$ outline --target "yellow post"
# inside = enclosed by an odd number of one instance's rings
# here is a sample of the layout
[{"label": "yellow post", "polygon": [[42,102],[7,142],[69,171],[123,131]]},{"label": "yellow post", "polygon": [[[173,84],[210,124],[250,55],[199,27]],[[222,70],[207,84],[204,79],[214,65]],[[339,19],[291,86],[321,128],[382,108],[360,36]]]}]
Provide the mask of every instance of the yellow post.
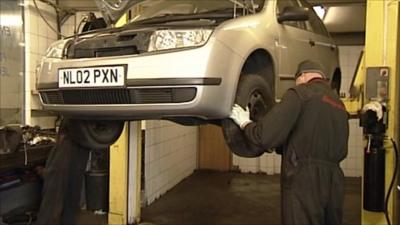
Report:
[{"label": "yellow post", "polygon": [[[129,155],[129,123],[125,123],[124,129],[119,139],[110,148],[110,163],[109,196],[109,205],[108,224],[127,224],[128,218],[128,187]],[[120,27],[127,23],[127,16],[125,13],[118,21],[115,25],[116,27]]]},{"label": "yellow post", "polygon": [[127,122],[121,135],[117,142],[112,145],[110,149],[110,172],[109,205],[108,224],[135,224],[140,222],[141,192],[141,137],[141,122]]},{"label": "yellow post", "polygon": [[[110,172],[109,205],[108,224],[131,224],[140,222],[141,190],[141,122],[127,122],[123,131],[119,139],[110,148]],[[116,27],[120,27],[126,24],[128,20],[127,14],[124,14],[115,25]]]},{"label": "yellow post", "polygon": [[127,223],[127,211],[128,182],[128,159],[129,153],[128,149],[129,137],[129,130],[126,122],[124,129],[119,139],[110,148],[110,160],[109,199],[109,203],[108,224],[113,225],[119,225]]},{"label": "yellow post", "polygon": [[[386,66],[390,68],[389,95],[389,100],[388,104],[389,112],[389,126],[386,135],[398,139],[398,134],[396,128],[398,126],[399,114],[398,103],[399,79],[397,59],[398,61],[399,44],[398,40],[399,36],[399,0],[367,0],[366,42],[365,51],[365,68],[371,67]],[[385,185],[387,191],[392,177],[394,167],[394,163],[393,148],[390,143],[386,143],[385,147],[387,150],[386,154]],[[362,224],[368,225],[387,224],[383,213],[379,213],[362,210]],[[392,196],[389,202],[389,214],[393,224],[394,214],[394,202],[396,198]],[[392,194],[396,194],[395,189]]]}]

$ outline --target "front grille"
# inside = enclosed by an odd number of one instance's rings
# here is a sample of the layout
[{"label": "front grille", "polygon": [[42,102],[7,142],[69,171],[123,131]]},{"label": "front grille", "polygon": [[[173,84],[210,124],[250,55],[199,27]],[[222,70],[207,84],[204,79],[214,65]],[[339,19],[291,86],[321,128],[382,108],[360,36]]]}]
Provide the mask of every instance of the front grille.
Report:
[{"label": "front grille", "polygon": [[78,38],[73,40],[67,51],[67,58],[86,58],[109,57],[114,56],[135,55],[147,52],[149,44],[152,31],[144,31],[126,30],[128,31],[117,32],[108,34],[100,35],[96,35],[92,37]]},{"label": "front grille", "polygon": [[79,49],[75,50],[74,56],[76,56],[73,58],[85,58],[104,57],[117,56],[126,55],[130,55],[139,54],[140,53],[136,46],[126,46],[122,47],[107,48],[91,49]]},{"label": "front grille", "polygon": [[146,104],[169,103],[177,103],[188,102],[194,99],[197,91],[196,88],[150,88],[148,89],[105,89],[83,90],[71,90],[49,91],[43,91],[40,93],[44,103],[47,104],[64,104],[69,105],[78,104],[83,105],[106,104]]},{"label": "front grille", "polygon": [[95,50],[95,56],[98,57],[107,57],[112,56],[129,55],[138,54],[140,53],[137,48],[136,46],[126,46],[128,47],[113,48],[99,49]]},{"label": "front grille", "polygon": [[44,102],[52,102],[52,104],[63,104],[64,102],[63,97],[61,93],[61,92],[54,91],[50,91],[48,92],[43,92],[45,93],[41,95]]}]

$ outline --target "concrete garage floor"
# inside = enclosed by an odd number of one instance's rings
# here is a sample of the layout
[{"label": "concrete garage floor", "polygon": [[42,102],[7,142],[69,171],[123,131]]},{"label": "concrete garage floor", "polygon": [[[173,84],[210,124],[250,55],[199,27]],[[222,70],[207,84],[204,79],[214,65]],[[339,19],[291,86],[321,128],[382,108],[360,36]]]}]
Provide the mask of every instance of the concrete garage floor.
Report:
[{"label": "concrete garage floor", "polygon": [[[143,224],[167,225],[218,225],[273,225],[280,224],[280,194],[279,175],[270,176],[261,174],[228,173],[205,171],[197,171],[152,204],[142,209],[142,214]],[[346,196],[344,210],[344,225],[357,225],[361,224],[361,214],[360,210],[361,204],[361,178],[346,178]]]}]

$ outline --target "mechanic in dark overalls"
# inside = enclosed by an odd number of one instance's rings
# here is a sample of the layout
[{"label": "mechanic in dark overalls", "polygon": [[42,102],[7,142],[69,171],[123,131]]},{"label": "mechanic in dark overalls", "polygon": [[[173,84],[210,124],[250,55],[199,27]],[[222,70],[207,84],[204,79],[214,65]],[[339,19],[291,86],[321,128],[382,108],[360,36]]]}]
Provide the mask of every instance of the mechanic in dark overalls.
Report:
[{"label": "mechanic in dark overalls", "polygon": [[338,164],[347,156],[348,126],[348,113],[336,92],[332,90],[325,78],[322,65],[312,61],[304,61],[299,66],[296,76],[296,87],[289,89],[285,94],[281,102],[272,108],[270,112],[258,122],[251,122],[248,111],[235,104],[231,117],[243,130],[248,141],[266,149],[277,148],[282,149],[281,191],[282,197],[282,223],[290,225],[298,224],[305,225],[333,225],[342,224],[342,210],[344,198],[344,175]]},{"label": "mechanic in dark overalls", "polygon": [[37,220],[34,224],[41,225],[66,225],[77,224],[80,210],[80,203],[83,179],[85,173],[90,150],[81,146],[71,138],[71,129],[74,125],[73,120],[64,119],[61,124],[57,139],[57,143],[50,155],[46,163],[46,167],[44,171],[44,181],[43,194],[40,209],[37,216]]}]

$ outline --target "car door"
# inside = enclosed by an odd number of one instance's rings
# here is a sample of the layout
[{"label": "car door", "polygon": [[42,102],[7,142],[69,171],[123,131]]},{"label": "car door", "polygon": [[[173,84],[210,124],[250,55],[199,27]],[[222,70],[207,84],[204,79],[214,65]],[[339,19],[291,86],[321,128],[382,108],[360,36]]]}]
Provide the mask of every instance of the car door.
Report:
[{"label": "car door", "polygon": [[[276,91],[276,95],[278,99],[282,97],[283,93],[289,88],[295,86],[295,74],[298,64],[304,60],[309,59],[313,60],[317,58],[317,52],[314,47],[310,42],[310,38],[314,35],[308,30],[304,21],[286,21],[278,24],[279,37],[276,41],[279,57],[279,64],[278,79]],[[276,16],[278,17],[285,7],[300,7],[299,1],[294,0],[276,0]]]},{"label": "car door", "polygon": [[314,42],[314,47],[317,51],[318,59],[326,68],[325,68],[327,72],[326,76],[331,77],[338,63],[333,60],[337,60],[338,48],[337,48],[324,25],[322,20],[318,16],[313,9],[312,5],[308,3],[308,2],[304,0],[300,0],[301,6],[309,8],[310,12],[310,17],[308,21],[306,21],[306,25],[308,30],[314,34],[310,37],[310,41]]}]

